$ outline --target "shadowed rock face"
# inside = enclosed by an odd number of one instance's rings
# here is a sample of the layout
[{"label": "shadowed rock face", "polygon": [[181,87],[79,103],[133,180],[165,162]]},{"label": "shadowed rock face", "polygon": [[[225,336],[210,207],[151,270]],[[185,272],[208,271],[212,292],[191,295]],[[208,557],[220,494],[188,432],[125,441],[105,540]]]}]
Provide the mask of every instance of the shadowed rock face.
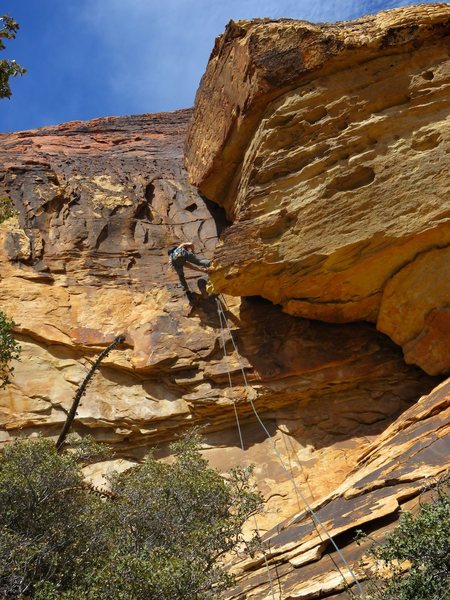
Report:
[{"label": "shadowed rock face", "polygon": [[[370,324],[328,324],[291,317],[260,297],[241,301],[228,297],[225,308],[251,389],[244,388],[238,359],[226,330],[223,340],[229,357],[224,358],[216,301],[196,295],[194,306],[189,304],[174,273],[167,270],[167,246],[188,238],[195,243],[198,253],[210,258],[217,242],[217,232],[226,223],[218,208],[202,198],[187,182],[182,165],[182,149],[191,112],[104,119],[0,136],[0,196],[11,198],[19,214],[0,225],[1,253],[0,306],[14,321],[23,350],[13,383],[0,393],[0,440],[35,433],[54,436],[59,432],[73,397],[96,355],[118,334],[126,335],[125,345],[109,355],[94,378],[79,408],[74,430],[112,443],[121,457],[138,460],[156,442],[165,453],[165,443],[193,424],[203,425],[206,438],[205,453],[220,470],[252,461],[268,506],[260,521],[263,532],[297,509],[296,497],[247,401],[250,393],[282,455],[288,460],[298,481],[306,483],[316,499],[328,493],[345,478],[359,453],[399,414],[437,382],[416,368],[406,366],[397,347]],[[234,402],[241,420],[245,451],[241,450],[234,414]],[[192,290],[197,292],[197,273],[188,280]]]},{"label": "shadowed rock face", "polygon": [[447,118],[450,106],[450,6],[446,3],[392,10],[350,22],[316,25],[301,21],[263,20],[232,22],[217,41],[197,96],[193,120],[186,146],[186,163],[190,179],[206,196],[224,206],[232,223],[216,251],[211,278],[216,290],[237,296],[260,295],[279,305],[289,314],[331,322],[370,321],[402,347],[406,361],[420,366],[431,375],[450,371],[449,339],[450,267],[450,206],[447,174],[450,164],[450,131]]}]

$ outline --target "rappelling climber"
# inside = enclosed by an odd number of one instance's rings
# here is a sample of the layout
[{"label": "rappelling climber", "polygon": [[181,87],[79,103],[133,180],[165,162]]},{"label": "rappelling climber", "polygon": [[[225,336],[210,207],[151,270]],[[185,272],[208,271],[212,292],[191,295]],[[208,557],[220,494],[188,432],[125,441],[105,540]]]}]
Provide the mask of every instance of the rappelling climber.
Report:
[{"label": "rappelling climber", "polygon": [[194,253],[194,245],[190,242],[184,242],[176,246],[174,246],[168,250],[169,260],[170,265],[176,272],[180,280],[180,282],[188,297],[190,300],[192,297],[192,293],[189,288],[184,273],[184,268],[185,266],[193,270],[204,272],[206,273],[211,261],[204,258],[198,258]]}]

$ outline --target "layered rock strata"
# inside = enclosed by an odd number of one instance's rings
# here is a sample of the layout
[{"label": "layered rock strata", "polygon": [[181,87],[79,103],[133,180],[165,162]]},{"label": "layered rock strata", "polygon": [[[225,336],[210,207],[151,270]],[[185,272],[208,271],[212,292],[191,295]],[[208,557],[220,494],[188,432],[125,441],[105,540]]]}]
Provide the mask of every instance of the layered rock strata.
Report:
[{"label": "layered rock strata", "polygon": [[[288,460],[298,481],[308,483],[316,498],[332,491],[345,477],[359,452],[400,413],[436,383],[416,368],[406,366],[397,347],[370,324],[329,325],[290,316],[261,298],[238,301],[228,296],[224,309],[240,352],[237,358],[228,331],[221,331],[215,298],[205,299],[195,293],[198,274],[188,279],[196,300],[190,305],[174,273],[167,270],[167,247],[174,242],[191,239],[200,255],[211,257],[224,219],[217,209],[188,184],[182,165],[182,149],[191,112],[104,119],[0,136],[0,195],[12,200],[18,213],[0,225],[0,308],[15,320],[23,358],[15,365],[15,381],[0,393],[0,438],[3,443],[18,435],[58,435],[75,392],[99,352],[118,334],[126,335],[126,343],[103,362],[78,410],[74,431],[111,443],[120,457],[136,461],[155,443],[164,454],[165,444],[194,423],[203,427],[206,454],[219,469],[252,462],[269,505],[260,522],[263,531],[294,511],[297,503],[288,479],[257,422],[248,399],[250,393],[281,454]],[[234,415],[236,404],[246,449],[242,452]],[[244,388],[240,369],[241,363],[251,387]]]},{"label": "layered rock strata", "polygon": [[[324,534],[318,533],[303,505],[307,499],[362,581],[365,575],[357,563],[364,550],[352,543],[355,528],[367,528],[379,540],[396,520],[399,508],[414,508],[422,486],[448,469],[449,382],[434,389],[439,380],[404,362],[403,356],[434,374],[448,370],[448,280],[449,210],[445,174],[448,163],[448,4],[399,9],[350,23],[316,26],[301,21],[263,21],[232,23],[216,44],[200,90],[187,145],[187,162],[192,180],[206,196],[223,205],[230,220],[188,182],[183,166],[183,147],[192,112],[99,119],[0,136],[0,198],[13,203],[17,213],[0,224],[0,309],[14,319],[22,348],[13,383],[0,393],[0,446],[19,435],[58,435],[73,397],[96,356],[120,333],[126,342],[103,362],[80,406],[74,430],[112,444],[117,460],[87,468],[86,475],[100,486],[104,472],[129,468],[156,444],[164,457],[168,442],[194,424],[202,428],[205,455],[220,471],[254,462],[256,479],[267,501],[258,525],[265,536],[268,562],[276,598],[344,598],[344,587],[353,583]],[[197,294],[198,273],[188,278],[195,299],[189,303],[175,275],[167,269],[167,246],[189,238],[199,254],[214,259],[213,284],[230,294],[220,299],[230,330],[222,328],[215,300]],[[232,565],[240,581],[230,598],[273,598],[262,556]],[[266,430],[254,414],[251,398]],[[244,387],[241,368],[250,384]]]},{"label": "layered rock strata", "polygon": [[450,163],[450,8],[447,2],[392,10],[349,22],[316,25],[302,21],[264,20],[231,22],[216,43],[197,95],[193,121],[186,147],[186,162],[190,179],[207,197],[223,205],[234,224],[224,233],[223,244],[216,249],[212,280],[215,290],[238,296],[260,295],[279,305],[289,314],[331,322],[370,321],[402,347],[406,361],[420,366],[430,374],[449,372],[450,304],[450,210],[448,174]]},{"label": "layered rock strata", "polygon": [[[358,456],[354,470],[344,482],[326,498],[312,504],[316,520],[323,528],[315,524],[308,512],[303,509],[265,535],[268,570],[263,555],[234,564],[234,570],[241,581],[241,585],[229,594],[230,598],[243,599],[258,598],[284,600],[330,597],[343,600],[349,597],[348,587],[359,597],[349,565],[363,587],[374,566],[373,560],[367,553],[369,546],[382,541],[387,532],[396,526],[400,510],[417,511],[420,502],[427,500],[427,496],[421,497],[422,493],[448,473],[450,448],[450,382],[449,380],[408,410],[377,439]],[[356,529],[371,533],[369,538],[358,544],[354,541]],[[345,565],[330,541],[328,534],[333,537],[348,564]]]}]

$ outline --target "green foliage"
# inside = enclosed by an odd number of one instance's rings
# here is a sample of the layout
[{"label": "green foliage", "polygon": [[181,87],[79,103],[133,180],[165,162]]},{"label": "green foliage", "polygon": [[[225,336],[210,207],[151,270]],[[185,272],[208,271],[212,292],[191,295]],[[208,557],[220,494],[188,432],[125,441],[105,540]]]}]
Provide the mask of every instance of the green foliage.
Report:
[{"label": "green foliage", "polygon": [[14,369],[10,364],[12,360],[19,358],[20,350],[20,346],[13,337],[12,332],[14,326],[14,322],[8,319],[4,313],[0,311],[0,390],[6,386],[9,382]]},{"label": "green foliage", "polygon": [[14,209],[13,203],[11,198],[4,196],[0,198],[0,224],[6,220],[16,215],[18,213]]},{"label": "green foliage", "polygon": [[[11,77],[21,76],[27,71],[13,60],[7,59],[0,59],[0,98],[11,97],[11,91],[9,81]],[[19,28],[19,24],[7,15],[3,15],[0,19],[0,51],[5,50],[5,44],[3,40],[14,39]]]},{"label": "green foliage", "polygon": [[450,498],[448,494],[449,484],[448,480],[439,486],[431,502],[422,505],[416,516],[406,511],[401,516],[399,525],[388,537],[383,545],[371,548],[370,553],[376,560],[378,565],[377,573],[371,579],[368,593],[371,600],[442,600],[450,598]]},{"label": "green foliage", "polygon": [[110,459],[112,458],[111,450],[106,446],[97,442],[90,436],[81,437],[77,434],[73,433],[68,435],[66,443],[67,443],[67,449],[75,459],[77,463],[81,463],[85,465]]},{"label": "green foliage", "polygon": [[[119,499],[111,505],[111,521],[117,524],[114,533],[114,547],[122,547],[110,572],[104,572],[104,588],[115,574],[126,571],[116,582],[116,593],[121,590],[124,598],[159,598],[186,599],[218,597],[218,593],[229,585],[230,579],[217,564],[219,558],[236,547],[241,539],[242,523],[260,506],[261,498],[250,486],[247,473],[238,469],[232,471],[227,481],[207,466],[207,462],[198,451],[200,441],[194,436],[172,446],[176,456],[175,462],[169,465],[158,462],[151,454],[142,466],[112,478],[112,489]],[[155,569],[158,564],[167,564],[168,570],[155,580],[145,578],[146,589],[138,593],[134,588],[139,573],[146,571],[150,564]],[[96,596],[102,599],[111,597],[109,593]],[[129,560],[134,555],[140,557],[135,561]],[[163,592],[161,585],[171,592]]]},{"label": "green foliage", "polygon": [[221,598],[221,592],[232,582],[218,560],[239,545],[242,539],[242,526],[245,520],[261,507],[261,498],[249,482],[249,472],[236,469],[225,479],[207,465],[200,453],[198,437],[192,436],[173,446],[175,458],[172,464],[159,463],[151,453],[143,464],[111,478],[112,498],[101,499],[83,486],[79,463],[80,452],[72,449],[60,454],[48,440],[20,441],[7,447],[0,464],[0,598],[32,597],[41,600],[140,600],[145,597],[154,600],[201,600]]},{"label": "green foliage", "polygon": [[87,495],[82,486],[82,478],[74,456],[70,454],[58,455],[51,441],[42,439],[35,442],[19,441],[6,447],[0,461],[0,567],[0,598],[20,598],[24,595],[33,595],[35,585],[41,581],[50,581],[63,588],[71,586],[87,567],[90,553],[102,552],[104,532],[96,530],[95,515],[100,512],[101,502],[97,497]]}]

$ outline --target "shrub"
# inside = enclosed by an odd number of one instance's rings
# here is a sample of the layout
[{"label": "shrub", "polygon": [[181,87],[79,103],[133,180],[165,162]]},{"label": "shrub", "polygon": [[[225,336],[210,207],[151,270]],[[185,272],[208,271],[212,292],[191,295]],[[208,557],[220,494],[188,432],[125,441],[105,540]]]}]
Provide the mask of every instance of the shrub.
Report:
[{"label": "shrub", "polygon": [[8,319],[6,315],[0,310],[0,389],[4,388],[10,381],[11,376],[14,369],[10,364],[12,360],[19,358],[20,350],[20,345],[15,340],[12,334],[14,323],[13,321]]},{"label": "shrub", "polygon": [[[83,482],[77,453],[72,450],[59,454],[49,440],[18,441],[7,447],[0,462],[0,598],[34,597],[39,600],[140,600],[145,597],[154,600],[200,600],[220,597],[222,592],[232,581],[220,563],[222,557],[239,546],[242,540],[242,526],[245,520],[261,507],[261,498],[249,482],[249,472],[239,469],[234,469],[226,479],[209,467],[199,451],[199,438],[191,436],[172,446],[176,456],[172,464],[159,463],[151,453],[143,464],[111,478],[111,494],[102,499],[88,490]],[[81,455],[89,455],[85,447]]]},{"label": "shrub", "polygon": [[51,581],[62,588],[70,587],[81,577],[90,560],[89,554],[101,553],[104,541],[103,531],[98,531],[95,518],[101,510],[101,503],[99,499],[86,493],[82,485],[82,476],[74,457],[70,454],[58,455],[51,441],[42,439],[34,442],[18,441],[6,446],[0,464],[0,598],[20,598],[24,595],[33,595],[36,584],[42,581]]},{"label": "shrub", "polygon": [[16,215],[18,211],[15,211],[12,199],[6,196],[0,196],[0,224],[6,220]]},{"label": "shrub", "polygon": [[450,514],[449,479],[438,486],[431,502],[423,504],[415,516],[408,512],[402,513],[398,527],[387,538],[385,543],[379,547],[372,546],[370,553],[378,565],[376,573],[370,580],[368,595],[371,600],[442,600],[450,598]]}]

